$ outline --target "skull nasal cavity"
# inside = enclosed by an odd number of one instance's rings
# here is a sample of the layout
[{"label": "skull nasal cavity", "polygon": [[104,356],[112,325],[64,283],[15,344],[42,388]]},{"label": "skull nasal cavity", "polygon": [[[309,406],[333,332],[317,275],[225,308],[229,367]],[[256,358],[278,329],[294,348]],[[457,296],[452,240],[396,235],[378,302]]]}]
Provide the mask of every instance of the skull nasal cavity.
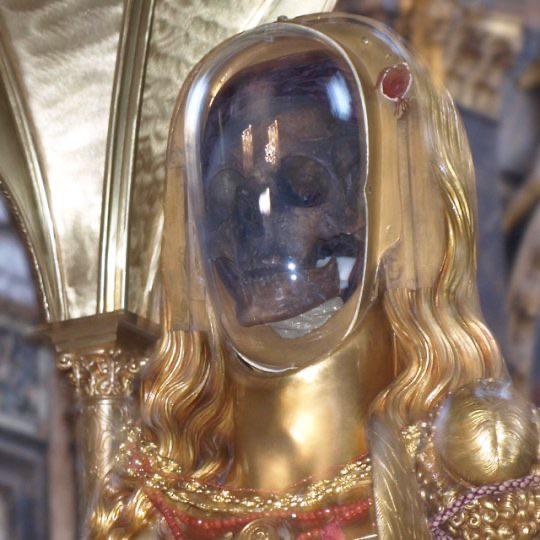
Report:
[{"label": "skull nasal cavity", "polygon": [[240,189],[237,196],[236,213],[236,217],[240,239],[246,239],[252,237],[260,237],[264,234],[262,218],[259,208],[259,197],[257,193],[244,189]]}]

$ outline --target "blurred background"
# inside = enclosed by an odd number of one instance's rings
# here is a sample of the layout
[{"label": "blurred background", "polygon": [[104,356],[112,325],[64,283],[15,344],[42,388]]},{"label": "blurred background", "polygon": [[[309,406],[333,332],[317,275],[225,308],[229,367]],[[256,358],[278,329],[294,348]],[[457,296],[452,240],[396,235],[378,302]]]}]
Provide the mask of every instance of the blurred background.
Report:
[{"label": "blurred background", "polygon": [[536,402],[540,403],[540,197],[540,0],[338,0],[336,10],[352,12],[381,20],[401,34],[429,67],[433,76],[449,90],[461,113],[468,135],[475,164],[477,180],[479,228],[478,239],[478,279],[482,308],[488,325],[500,343],[516,385]]},{"label": "blurred background", "polygon": [[[472,149],[477,173],[479,224],[478,253],[478,276],[482,307],[487,321],[502,347],[513,377],[522,392],[540,404],[540,15],[540,0],[339,0],[336,9],[373,17],[395,28],[423,58],[435,77],[448,88],[461,111]],[[75,485],[70,399],[64,382],[53,366],[53,354],[47,347],[27,337],[29,330],[41,321],[34,278],[22,237],[18,234],[17,217],[11,214],[6,199],[0,193],[0,539],[48,539],[49,522],[54,521],[55,539],[70,539],[76,536]]]}]

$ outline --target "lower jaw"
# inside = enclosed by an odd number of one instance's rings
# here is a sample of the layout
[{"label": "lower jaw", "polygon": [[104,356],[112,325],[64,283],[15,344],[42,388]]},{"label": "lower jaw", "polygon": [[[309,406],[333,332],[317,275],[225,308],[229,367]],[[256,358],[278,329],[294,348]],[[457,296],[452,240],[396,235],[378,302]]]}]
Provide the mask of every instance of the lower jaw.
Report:
[{"label": "lower jaw", "polygon": [[237,302],[237,316],[241,325],[248,326],[277,322],[286,320],[302,314],[324,303],[328,300],[339,296],[340,288],[340,280],[336,261],[332,260],[326,267],[301,271],[296,274],[296,279],[290,274],[275,277],[264,282],[257,283],[249,287],[248,291],[244,291],[243,298]]}]

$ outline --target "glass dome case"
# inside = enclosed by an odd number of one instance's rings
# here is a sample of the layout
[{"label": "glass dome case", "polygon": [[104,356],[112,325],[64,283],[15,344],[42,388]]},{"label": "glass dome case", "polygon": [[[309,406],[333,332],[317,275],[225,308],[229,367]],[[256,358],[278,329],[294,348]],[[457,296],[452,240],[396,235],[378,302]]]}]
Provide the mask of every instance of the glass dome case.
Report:
[{"label": "glass dome case", "polygon": [[279,349],[284,340],[297,342],[294,349],[318,341],[327,330],[323,327],[361,290],[365,265],[367,218],[365,194],[368,163],[367,124],[362,86],[350,59],[336,42],[308,27],[284,23],[266,26],[225,44],[214,62],[205,62],[190,86],[185,105],[184,140],[191,231],[190,250],[198,249],[204,281],[218,322],[240,354],[251,360],[263,343],[266,351]]}]

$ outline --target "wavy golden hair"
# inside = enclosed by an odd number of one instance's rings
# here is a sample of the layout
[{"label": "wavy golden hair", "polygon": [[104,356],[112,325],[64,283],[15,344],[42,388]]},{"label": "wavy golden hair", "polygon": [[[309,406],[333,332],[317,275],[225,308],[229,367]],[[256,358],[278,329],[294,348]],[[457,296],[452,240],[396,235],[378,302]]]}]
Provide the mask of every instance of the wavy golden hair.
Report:
[{"label": "wavy golden hair", "polygon": [[[480,377],[499,377],[504,374],[504,365],[495,341],[481,320],[477,301],[475,241],[474,176],[469,147],[460,121],[449,95],[434,90],[428,76],[420,77],[425,88],[420,89],[429,99],[420,103],[432,139],[434,160],[432,173],[442,193],[446,234],[446,248],[437,279],[432,286],[416,290],[382,287],[384,307],[393,332],[401,370],[394,382],[379,395],[373,406],[374,410],[383,411],[395,426],[403,427],[425,417],[449,392]],[[187,473],[203,479],[224,477],[232,456],[232,396],[226,391],[225,350],[220,341],[211,307],[207,305],[209,333],[173,330],[168,303],[164,298],[164,332],[160,345],[142,379],[140,390],[140,418],[144,436],[156,443],[162,455],[176,461]],[[155,511],[139,486],[121,475],[121,470],[104,488],[91,518],[91,538],[130,538],[155,523]]]},{"label": "wavy golden hair", "polygon": [[[384,307],[393,331],[402,370],[393,383],[378,396],[376,406],[388,414],[393,423],[402,427],[421,419],[451,391],[473,380],[488,377],[499,378],[507,373],[497,344],[481,318],[476,283],[476,258],[474,172],[469,146],[461,121],[450,96],[446,91],[427,87],[424,91],[428,98],[425,114],[432,135],[433,174],[440,189],[443,201],[446,243],[444,255],[434,286],[412,290],[397,287],[384,291]],[[424,84],[431,86],[428,77],[423,77]]]}]

